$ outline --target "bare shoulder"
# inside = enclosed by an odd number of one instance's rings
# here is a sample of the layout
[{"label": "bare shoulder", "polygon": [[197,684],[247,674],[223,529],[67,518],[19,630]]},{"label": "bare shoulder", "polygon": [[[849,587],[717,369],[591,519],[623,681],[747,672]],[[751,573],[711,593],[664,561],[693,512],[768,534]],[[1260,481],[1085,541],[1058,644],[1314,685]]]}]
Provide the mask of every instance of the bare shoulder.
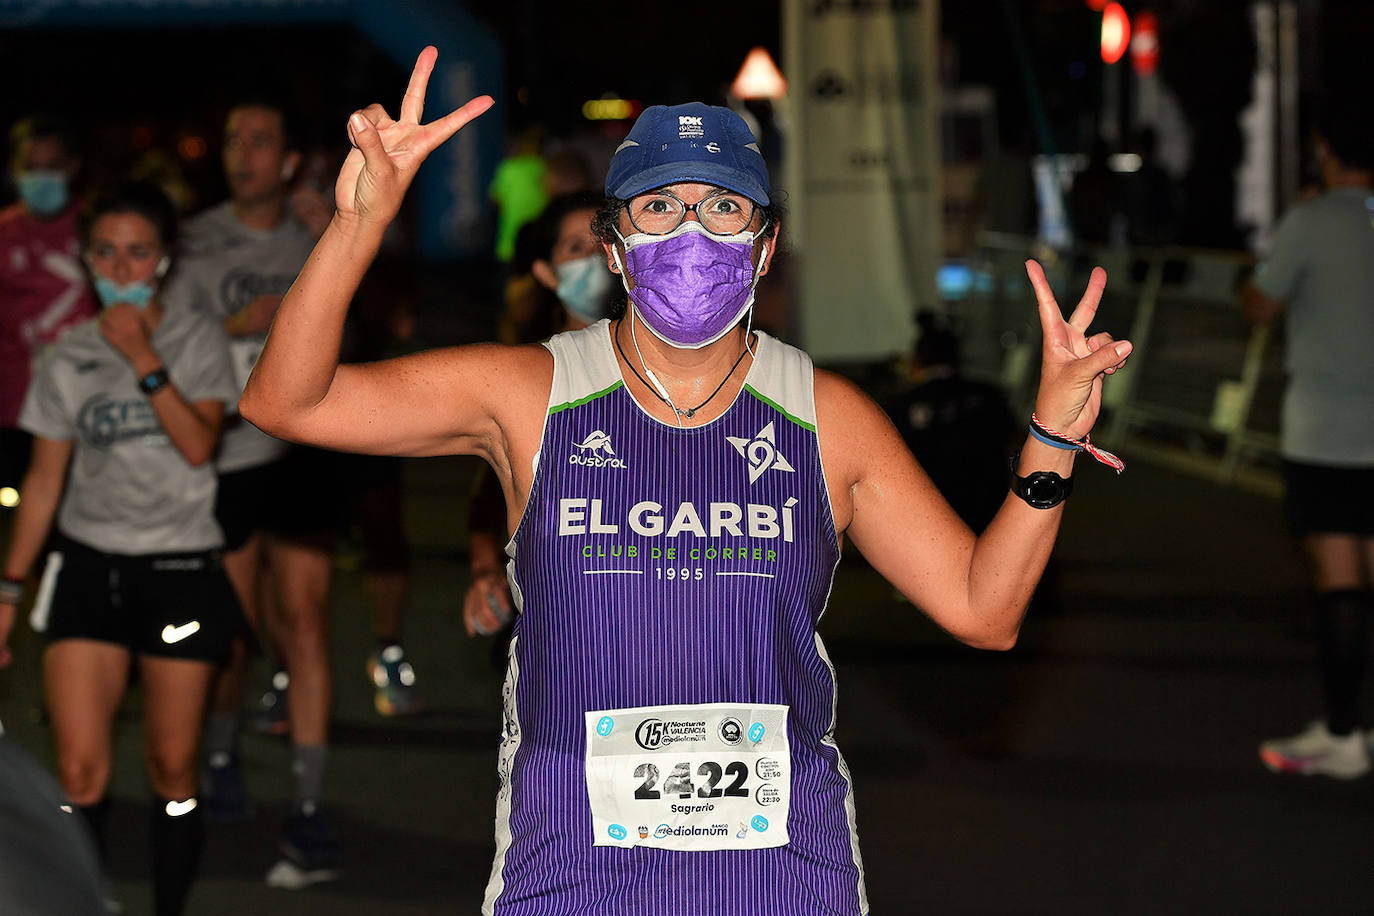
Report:
[{"label": "bare shoulder", "polygon": [[526,442],[532,429],[537,438],[552,377],[552,357],[540,347],[472,344],[434,349],[372,363],[342,365],[337,368],[327,398],[309,411],[294,411],[272,405],[271,391],[250,383],[245,398],[257,391],[253,402],[239,407],[246,418],[278,437],[347,451],[418,456],[479,453],[495,463],[503,460],[513,444]]},{"label": "bare shoulder", "polygon": [[[817,369],[815,373],[815,395],[820,445],[828,468],[849,467],[856,471],[862,468],[874,448],[895,437],[895,430],[880,406],[854,382],[833,372]],[[832,457],[848,456],[848,460],[832,460]]]},{"label": "bare shoulder", "polygon": [[498,344],[476,345],[485,353],[489,353],[490,373],[487,380],[496,395],[497,416],[513,410],[522,417],[537,418],[541,429],[553,378],[554,362],[551,352],[545,346],[534,344],[513,346]]},{"label": "bare shoulder", "polygon": [[876,469],[907,470],[915,466],[909,452],[887,416],[876,402],[855,383],[835,373],[817,369],[815,375],[815,392],[818,440],[837,527],[841,531],[846,530],[853,518],[855,492],[862,486],[871,483]]},{"label": "bare shoulder", "polygon": [[533,345],[514,346],[492,343],[479,343],[432,349],[371,365],[402,376],[429,377],[444,387],[461,384],[465,392],[482,400],[485,393],[494,392],[518,399],[542,389],[545,396],[552,376],[553,364],[551,355],[543,346]]},{"label": "bare shoulder", "polygon": [[552,356],[546,347],[537,344],[513,345],[494,343],[476,343],[424,351],[415,355],[433,360],[433,365],[445,371],[500,375],[502,383],[519,388],[538,382],[541,376],[545,382],[552,378],[553,364]]},{"label": "bare shoulder", "polygon": [[513,475],[517,489],[525,488],[524,472],[539,447],[553,378],[554,364],[552,355],[546,347],[536,344],[515,346],[484,342],[437,352],[436,358],[446,363],[444,374],[449,374],[450,392],[458,392],[485,406],[491,423],[477,450],[493,464],[502,480]]},{"label": "bare shoulder", "polygon": [[508,345],[493,343],[479,343],[428,351],[398,360],[397,371],[414,372],[418,377],[429,373],[444,386],[436,395],[445,398],[461,397],[473,402],[486,405],[491,416],[503,427],[511,426],[519,417],[542,418],[553,376],[553,359],[548,350],[540,345]]}]

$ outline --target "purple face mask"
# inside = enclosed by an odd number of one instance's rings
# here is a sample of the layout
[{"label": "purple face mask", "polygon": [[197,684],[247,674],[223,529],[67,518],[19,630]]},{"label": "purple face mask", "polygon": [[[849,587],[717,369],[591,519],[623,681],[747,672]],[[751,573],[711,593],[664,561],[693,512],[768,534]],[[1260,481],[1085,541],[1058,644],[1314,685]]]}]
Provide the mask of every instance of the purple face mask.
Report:
[{"label": "purple face mask", "polygon": [[735,325],[753,304],[755,287],[764,256],[756,269],[752,262],[754,234],[749,232],[719,238],[709,235],[696,222],[685,222],[668,235],[658,236],[636,233],[622,239],[626,252],[626,264],[622,266],[622,283],[627,269],[636,286],[627,292],[647,328],[663,341],[681,348],[698,349],[716,341]]}]

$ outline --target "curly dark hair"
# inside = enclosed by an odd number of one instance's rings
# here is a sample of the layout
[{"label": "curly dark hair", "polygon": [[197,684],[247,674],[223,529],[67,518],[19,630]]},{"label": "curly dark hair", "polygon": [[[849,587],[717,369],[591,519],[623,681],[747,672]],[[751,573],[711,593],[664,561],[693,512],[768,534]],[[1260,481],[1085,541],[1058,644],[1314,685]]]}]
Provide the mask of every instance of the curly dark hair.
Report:
[{"label": "curly dark hair", "polygon": [[[620,213],[628,204],[628,200],[606,196],[602,205],[593,216],[591,227],[596,238],[604,244],[613,245],[620,239],[617,234]],[[786,215],[786,208],[780,193],[774,191],[769,205],[759,205],[759,211],[764,219],[762,229],[763,237],[776,243],[778,239],[780,226]],[[624,315],[628,304],[627,297],[623,291],[612,302],[608,313],[610,318],[617,320]]]}]

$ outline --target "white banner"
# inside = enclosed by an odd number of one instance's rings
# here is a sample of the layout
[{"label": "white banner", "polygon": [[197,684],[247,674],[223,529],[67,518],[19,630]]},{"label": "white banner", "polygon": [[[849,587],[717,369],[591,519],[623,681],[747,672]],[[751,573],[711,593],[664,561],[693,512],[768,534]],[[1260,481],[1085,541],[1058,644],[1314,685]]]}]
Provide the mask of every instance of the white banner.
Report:
[{"label": "white banner", "polygon": [[819,361],[860,361],[881,358],[906,349],[914,339],[914,310],[937,307],[936,275],[941,249],[941,191],[939,167],[938,3],[934,0],[783,0],[785,71],[789,81],[789,130],[785,152],[791,241],[798,253],[796,284],[803,346]]}]

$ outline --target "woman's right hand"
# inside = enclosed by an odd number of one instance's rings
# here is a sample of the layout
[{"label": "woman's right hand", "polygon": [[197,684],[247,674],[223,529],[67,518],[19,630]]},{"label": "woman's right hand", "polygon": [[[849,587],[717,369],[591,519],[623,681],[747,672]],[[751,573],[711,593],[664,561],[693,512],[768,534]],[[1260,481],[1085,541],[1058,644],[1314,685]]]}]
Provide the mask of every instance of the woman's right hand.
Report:
[{"label": "woman's right hand", "polygon": [[381,105],[375,103],[349,117],[348,134],[353,147],[344,163],[335,186],[336,213],[343,218],[386,225],[397,213],[405,193],[415,174],[428,155],[466,124],[487,110],[494,103],[490,96],[478,96],[442,118],[424,125],[420,124],[427,85],[437,57],[437,50],[429,45],[419,55],[402,102],[399,119],[393,120]]},{"label": "woman's right hand", "polygon": [[469,636],[494,634],[500,631],[513,616],[512,603],[505,575],[499,571],[475,575],[464,598],[463,615],[466,628]]}]

